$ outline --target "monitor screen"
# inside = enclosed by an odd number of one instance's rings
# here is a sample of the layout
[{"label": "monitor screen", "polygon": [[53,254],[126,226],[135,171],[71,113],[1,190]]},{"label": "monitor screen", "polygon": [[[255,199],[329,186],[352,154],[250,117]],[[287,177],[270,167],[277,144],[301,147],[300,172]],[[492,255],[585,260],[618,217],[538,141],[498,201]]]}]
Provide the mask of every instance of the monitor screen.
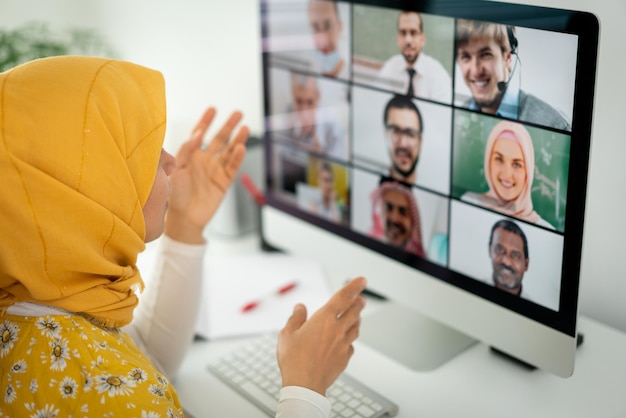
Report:
[{"label": "monitor screen", "polygon": [[[289,251],[312,239],[320,250],[312,253],[323,262],[356,263],[373,270],[359,272],[370,280],[370,287],[394,301],[559,375],[571,374],[573,358],[554,368],[539,358],[541,353],[526,354],[517,341],[534,341],[532,351],[544,352],[538,334],[547,346],[555,343],[543,335],[554,334],[568,347],[575,347],[578,289],[598,34],[597,19],[586,13],[486,1],[369,1],[267,0],[261,3],[265,116],[266,185],[267,205],[264,209],[263,234],[271,244]],[[290,223],[294,224],[283,235],[274,231]],[[515,342],[503,341],[515,333]],[[333,252],[331,241],[341,243]]]}]

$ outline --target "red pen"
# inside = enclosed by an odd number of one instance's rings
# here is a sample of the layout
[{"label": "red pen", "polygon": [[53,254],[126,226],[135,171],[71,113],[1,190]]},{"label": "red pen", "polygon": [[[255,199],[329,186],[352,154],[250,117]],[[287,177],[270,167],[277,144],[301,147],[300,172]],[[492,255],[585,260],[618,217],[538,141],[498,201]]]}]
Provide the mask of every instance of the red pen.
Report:
[{"label": "red pen", "polygon": [[265,198],[263,194],[259,190],[256,186],[253,181],[245,172],[240,175],[240,181],[244,186],[249,193],[259,206],[263,206],[265,203]]},{"label": "red pen", "polygon": [[267,297],[250,302],[244,305],[241,309],[242,313],[248,312],[254,309],[260,305],[262,301],[266,300],[271,297],[284,295],[292,290],[297,286],[297,282],[294,281],[289,283],[282,286],[274,292]]}]

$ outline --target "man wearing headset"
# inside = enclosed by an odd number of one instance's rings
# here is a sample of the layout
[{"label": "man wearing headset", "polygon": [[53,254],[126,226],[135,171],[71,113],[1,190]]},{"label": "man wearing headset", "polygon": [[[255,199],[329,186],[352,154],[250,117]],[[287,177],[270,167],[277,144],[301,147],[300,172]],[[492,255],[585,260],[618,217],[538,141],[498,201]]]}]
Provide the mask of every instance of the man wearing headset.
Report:
[{"label": "man wearing headset", "polygon": [[570,124],[561,113],[542,100],[511,85],[510,81],[516,68],[520,65],[517,53],[517,40],[514,27],[498,24],[466,20],[458,20],[456,34],[457,62],[464,80],[473,95],[462,106],[485,113],[568,131],[572,130]]}]

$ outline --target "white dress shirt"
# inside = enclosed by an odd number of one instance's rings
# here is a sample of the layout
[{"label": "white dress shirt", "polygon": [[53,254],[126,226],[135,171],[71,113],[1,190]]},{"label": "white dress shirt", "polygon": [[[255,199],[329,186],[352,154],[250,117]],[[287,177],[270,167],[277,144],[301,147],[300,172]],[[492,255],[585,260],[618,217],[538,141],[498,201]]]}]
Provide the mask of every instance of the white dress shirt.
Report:
[{"label": "white dress shirt", "polygon": [[[422,52],[419,55],[412,67],[416,72],[413,78],[413,90],[416,97],[422,98],[444,103],[451,103],[452,97],[452,81],[450,76],[441,63],[432,57]],[[408,90],[409,74],[407,70],[409,68],[403,55],[397,54],[386,61],[379,73],[379,80],[383,88],[388,88],[399,93],[406,94]]]}]

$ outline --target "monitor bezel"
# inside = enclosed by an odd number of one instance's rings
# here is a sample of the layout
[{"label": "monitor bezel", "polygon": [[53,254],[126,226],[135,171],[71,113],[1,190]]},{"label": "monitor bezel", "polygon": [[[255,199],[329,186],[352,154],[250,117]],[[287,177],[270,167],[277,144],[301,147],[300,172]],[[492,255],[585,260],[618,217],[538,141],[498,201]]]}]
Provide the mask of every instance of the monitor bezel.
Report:
[{"label": "monitor bezel", "polygon": [[[598,19],[591,13],[553,8],[478,0],[465,0],[461,2],[452,0],[421,1],[341,0],[337,2],[402,10],[412,10],[428,14],[484,21],[571,34],[578,36],[578,48],[572,124],[566,215],[564,231],[562,273],[561,282],[569,285],[561,287],[559,311],[554,311],[524,299],[514,298],[480,282],[468,280],[466,276],[392,247],[347,227],[328,221],[302,210],[273,194],[273,182],[272,173],[266,169],[265,187],[267,205],[305,222],[381,254],[431,277],[435,280],[445,282],[527,318],[572,337],[576,337],[576,329],[586,193],[591,135],[599,27]],[[265,166],[270,167],[272,163],[271,146],[266,122],[264,137],[265,147]],[[264,92],[269,88],[268,70],[270,66],[264,49],[262,53]],[[262,1],[262,39],[268,35],[263,15],[267,1]],[[269,116],[269,95],[263,95],[264,105],[264,116]],[[262,235],[267,237],[267,232],[262,228]]]}]

